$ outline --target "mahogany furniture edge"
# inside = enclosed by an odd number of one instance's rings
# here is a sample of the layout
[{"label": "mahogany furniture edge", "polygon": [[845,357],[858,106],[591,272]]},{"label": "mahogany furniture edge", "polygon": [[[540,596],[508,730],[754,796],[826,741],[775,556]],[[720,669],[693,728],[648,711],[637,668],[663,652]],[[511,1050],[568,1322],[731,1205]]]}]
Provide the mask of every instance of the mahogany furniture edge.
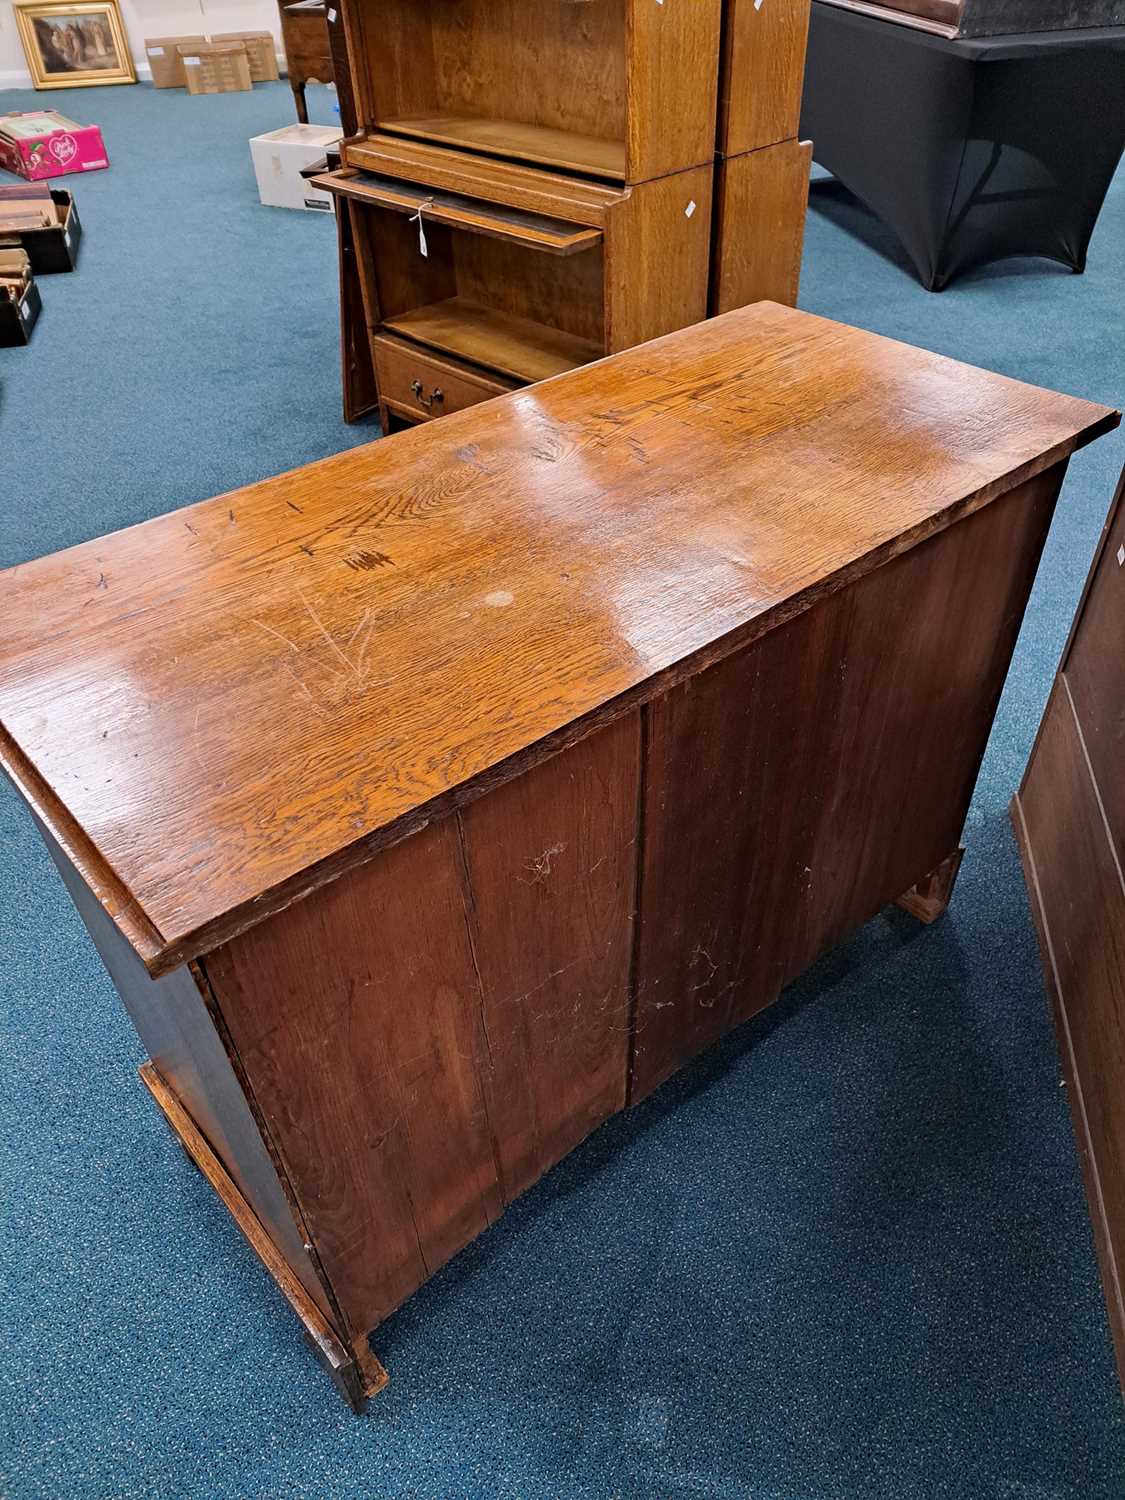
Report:
[{"label": "mahogany furniture edge", "polygon": [[160,1109],[180,1145],[220,1199],[248,1243],[302,1323],[306,1340],[353,1411],[362,1415],[369,1399],[387,1386],[388,1376],[362,1335],[349,1348],[319,1310],[292,1273],[286,1261],[186,1110],[152,1063],[147,1062],[138,1069],[139,1076]]},{"label": "mahogany furniture edge", "polygon": [[[1051,930],[1049,869],[1041,874],[1024,799],[1031,792],[1035,803],[1044,804],[1043,780],[1050,775],[1051,761],[1059,770],[1057,729],[1065,723],[1085,772],[1078,801],[1104,836],[1102,870],[1110,885],[1099,892],[1117,898],[1118,910],[1125,908],[1125,878],[1119,853],[1121,830],[1107,808],[1067,669],[1080,639],[1089,606],[1104,598],[1113,557],[1110,543],[1125,512],[1125,466],[1120,477],[1087,574],[1020,785],[1010,800],[1010,815],[1022,865],[1052,1016],[1090,1217],[1120,1384],[1125,1397],[1125,1262],[1121,1261],[1100,1163],[1114,1160],[1112,1140],[1101,1154],[1090,1112],[1100,1113],[1104,1130],[1105,1098],[1088,1103],[1079,1054],[1084,1041],[1088,1065],[1090,1045],[1099,1046],[1098,1008],[1080,989],[1070,989],[1073,1020]],[[1054,913],[1058,918],[1059,936],[1069,952],[1065,911],[1059,912],[1057,880]],[[1106,1079],[1094,1079],[1093,1094],[1099,1082],[1112,1089],[1116,1076],[1110,1063]],[[1113,914],[1103,912],[1102,929],[1113,926]],[[1061,855],[1048,839],[1046,854]],[[1046,760],[1046,769],[1038,767],[1041,754]],[[1118,1186],[1110,1181],[1110,1200]],[[1099,1045],[1107,1043],[1103,1030]]]},{"label": "mahogany furniture edge", "polygon": [[1123,1396],[1125,1396],[1125,1292],[1113,1248],[1101,1180],[1067,1015],[1057,978],[1053,945],[1048,930],[1036,863],[1029,839],[1019,789],[1012,796],[1009,809],[1029,896],[1029,903],[1053,1018],[1071,1119],[1086,1194],[1096,1254],[1102,1278],[1107,1314]]},{"label": "mahogany furniture edge", "polygon": [[[1109,409],[1083,429],[894,536],[806,587],[565,725],[330,854],[246,902],[185,933],[171,938],[157,929],[73,820],[0,725],[0,762],[64,848],[154,978],[165,975],[309,895],[346,870],[363,863],[431,823],[583,739],[601,727],[727,657],[836,592],[1051,467],[1120,424],[1121,413]],[[311,469],[339,458],[335,454],[305,467]],[[181,513],[188,515],[197,507],[188,505]]]},{"label": "mahogany furniture edge", "polygon": [[104,859],[95,845],[52,789],[48,786],[0,721],[0,765],[35,815],[50,832],[123,936],[149,969],[159,961],[166,947],[164,938],[144,912],[137,900]]}]

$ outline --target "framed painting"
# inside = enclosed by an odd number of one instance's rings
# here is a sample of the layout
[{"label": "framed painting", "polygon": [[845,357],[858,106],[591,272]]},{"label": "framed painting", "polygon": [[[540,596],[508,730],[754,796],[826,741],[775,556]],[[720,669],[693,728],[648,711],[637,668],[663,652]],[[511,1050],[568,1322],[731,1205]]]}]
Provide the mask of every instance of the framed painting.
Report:
[{"label": "framed painting", "polygon": [[38,89],[136,82],[136,74],[117,0],[13,0],[14,13],[33,84]]}]

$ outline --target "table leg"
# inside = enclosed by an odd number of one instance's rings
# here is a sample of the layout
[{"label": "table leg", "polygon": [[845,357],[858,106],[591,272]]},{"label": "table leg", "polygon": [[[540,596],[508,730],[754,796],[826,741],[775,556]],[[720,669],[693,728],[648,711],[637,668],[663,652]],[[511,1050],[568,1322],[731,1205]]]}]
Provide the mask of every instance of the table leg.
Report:
[{"label": "table leg", "polygon": [[955,882],[965,852],[963,846],[949,856],[930,873],[897,899],[895,904],[925,924],[930,924],[943,914],[951,899]]}]

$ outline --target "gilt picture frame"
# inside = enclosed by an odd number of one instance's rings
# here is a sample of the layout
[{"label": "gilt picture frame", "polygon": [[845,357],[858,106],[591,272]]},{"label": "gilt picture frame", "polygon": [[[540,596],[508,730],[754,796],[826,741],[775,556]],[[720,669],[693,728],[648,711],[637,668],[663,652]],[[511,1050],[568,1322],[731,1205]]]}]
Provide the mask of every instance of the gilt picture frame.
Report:
[{"label": "gilt picture frame", "polygon": [[136,83],[136,72],[117,0],[13,0],[13,11],[34,88],[45,89]]}]

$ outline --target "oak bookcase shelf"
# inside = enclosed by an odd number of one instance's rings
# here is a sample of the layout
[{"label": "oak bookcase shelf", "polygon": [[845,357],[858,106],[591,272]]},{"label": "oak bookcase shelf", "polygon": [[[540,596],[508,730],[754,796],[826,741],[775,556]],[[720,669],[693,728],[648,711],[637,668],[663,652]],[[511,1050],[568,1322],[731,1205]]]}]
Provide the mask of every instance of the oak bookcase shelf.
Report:
[{"label": "oak bookcase shelf", "polygon": [[530,319],[509,314],[459,296],[384,319],[384,325],[393,332],[443,353],[450,353],[515,380],[528,383],[545,379],[598,358],[601,351],[595,342]]},{"label": "oak bookcase shelf", "polygon": [[[338,169],[316,180],[336,195],[340,239],[341,305],[360,329],[344,324],[344,351],[369,342],[381,420],[425,421],[491,398],[516,381],[531,382],[757,300],[796,302],[806,198],[809,152],[796,138],[810,0],[574,0],[341,0],[354,106]],[[345,415],[365,404],[345,394]]]},{"label": "oak bookcase shelf", "polygon": [[451,114],[386,120],[379,123],[379,128],[392,134],[543,165],[618,182],[624,181],[626,173],[626,150],[624,142],[585,136],[573,132],[501,120]]}]

